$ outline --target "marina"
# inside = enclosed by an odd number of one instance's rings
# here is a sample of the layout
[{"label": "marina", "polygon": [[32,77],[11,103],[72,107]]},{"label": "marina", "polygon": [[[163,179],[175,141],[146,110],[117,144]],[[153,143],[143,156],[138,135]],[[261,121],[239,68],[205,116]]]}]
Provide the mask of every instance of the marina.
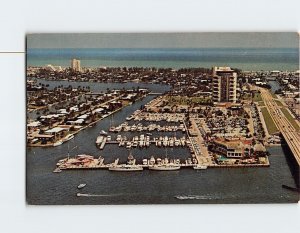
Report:
[{"label": "marina", "polygon": [[[92,127],[99,121],[112,115],[126,106],[127,106],[133,103],[130,101],[136,101],[147,96],[148,91],[146,89],[137,93],[121,93],[115,90],[114,93],[102,93],[96,94],[92,100],[79,104],[70,103],[61,109],[55,110],[55,112],[37,117],[36,121],[32,121],[27,124],[27,145],[34,147],[44,147],[59,146],[65,142],[74,138],[74,135],[87,128]],[[104,148],[105,143],[103,145]]]},{"label": "marina", "polygon": [[[107,169],[110,171],[142,171],[145,169],[157,171],[173,171],[188,167],[193,168],[193,170],[204,170],[208,168],[255,167],[266,167],[270,166],[266,151],[263,145],[256,142],[253,148],[253,140],[248,119],[249,113],[238,105],[231,106],[211,107],[207,106],[183,113],[179,113],[174,109],[167,113],[161,111],[166,107],[160,103],[168,103],[169,95],[163,95],[154,98],[141,108],[134,111],[131,115],[127,115],[124,121],[116,125],[113,115],[109,118],[110,123],[108,128],[101,129],[98,135],[95,139],[95,144],[100,151],[104,151],[107,146],[123,148],[130,152],[132,149],[139,150],[145,150],[145,156],[139,159],[140,163],[136,163],[136,160],[130,160],[125,163],[119,163],[118,157],[111,163],[103,163],[104,158],[101,156],[98,160],[93,158],[93,156],[84,155],[70,159],[59,161],[54,172],[70,169]],[[164,156],[154,156],[148,153],[148,150],[154,147],[161,149],[186,148],[189,153],[182,154],[181,159],[169,159],[165,154],[165,159],[160,158]],[[232,115],[225,123],[219,118],[208,118],[200,117],[202,112],[205,114],[216,115]],[[81,160],[81,156],[85,157],[85,160]],[[252,114],[252,119],[257,116]],[[241,114],[243,117],[236,117]]]},{"label": "marina", "polygon": [[184,136],[180,138],[174,136],[174,137],[163,136],[157,137],[151,137],[148,135],[140,134],[142,135],[132,137],[131,139],[124,136],[119,135],[113,140],[112,141],[111,136],[103,137],[105,136],[98,136],[96,140],[96,144],[99,148],[99,149],[103,150],[105,145],[108,144],[116,144],[120,147],[126,147],[127,149],[134,148],[146,148],[152,145],[154,145],[157,147],[183,147],[188,146],[191,144],[189,140],[187,140],[185,136]]},{"label": "marina", "polygon": [[[150,124],[148,125],[144,124],[144,125],[141,123],[129,125],[128,124],[127,122],[124,123],[116,127],[112,127],[108,130],[111,132],[117,133],[120,132],[142,132],[147,131],[152,132],[150,131],[167,132],[176,132],[178,131],[185,132],[185,128],[183,124],[177,125],[166,125]],[[146,117],[147,121],[154,121],[151,119]]]},{"label": "marina", "polygon": [[192,168],[195,170],[204,170],[208,168],[219,168],[250,167],[270,167],[269,161],[263,164],[258,164],[252,163],[245,164],[219,165],[215,164],[205,165],[197,164],[196,160],[188,159],[181,163],[180,159],[159,158],[159,157],[156,158],[152,155],[150,159],[143,159],[141,164],[137,164],[130,151],[129,157],[128,155],[127,163],[123,164],[119,164],[119,157],[114,162],[105,164],[104,162],[104,158],[101,156],[97,159],[92,156],[88,155],[77,155],[76,157],[72,158],[69,157],[58,161],[55,170],[52,172],[56,173],[65,170],[69,170],[80,169],[78,170],[87,169],[107,169],[110,171],[126,171],[130,172],[141,171],[144,169],[147,169],[155,171],[171,171],[178,170],[182,168]]},{"label": "marina", "polygon": [[[66,86],[77,83],[89,87],[93,94],[85,93],[89,102],[101,93],[112,94],[117,90],[130,92],[139,89],[149,89],[149,94],[144,97],[123,105],[118,111],[107,110],[101,113],[101,120],[93,121],[88,109],[93,105],[82,105],[79,114],[69,121],[85,120],[83,128],[72,138],[72,128],[69,133],[56,137],[57,146],[48,148],[33,145],[38,138],[29,138],[32,143],[28,149],[28,168],[29,174],[28,185],[37,188],[28,191],[28,197],[35,203],[119,204],[134,203],[205,203],[217,201],[222,203],[253,202],[281,202],[292,201],[296,198],[292,191],[282,189],[282,183],[290,187],[294,187],[285,157],[289,152],[281,152],[281,135],[267,135],[259,110],[262,105],[259,98],[251,100],[251,94],[256,94],[245,85],[239,84],[239,97],[244,103],[227,105],[215,104],[211,101],[212,91],[209,69],[184,69],[180,70],[143,68],[107,68],[85,70],[81,73],[73,73],[71,77],[64,71],[50,76],[46,71],[43,77],[33,75],[33,79],[52,88],[61,85]],[[64,105],[59,107],[60,113],[50,112],[42,115],[55,118],[55,114],[63,114]],[[78,184],[87,184],[82,192],[78,193]],[[38,122],[28,122],[29,127],[38,127]],[[79,147],[71,153],[67,153],[73,145]],[[130,160],[128,154],[130,150],[135,157]],[[39,187],[47,186],[49,194]],[[49,121],[50,130],[55,126]],[[39,69],[32,67],[32,73]],[[268,148],[267,139],[272,146]],[[35,111],[29,114],[34,117]],[[63,123],[56,126],[62,128]],[[244,78],[244,73],[238,74]],[[272,189],[275,194],[268,192]],[[248,195],[255,192],[255,196]]]}]

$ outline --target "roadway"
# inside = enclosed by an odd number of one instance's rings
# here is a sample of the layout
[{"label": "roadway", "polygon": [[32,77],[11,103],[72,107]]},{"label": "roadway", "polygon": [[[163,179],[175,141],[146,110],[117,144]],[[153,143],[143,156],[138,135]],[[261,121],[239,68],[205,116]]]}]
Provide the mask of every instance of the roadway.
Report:
[{"label": "roadway", "polygon": [[196,123],[194,118],[190,118],[191,124],[192,122],[192,127],[193,131],[197,133],[197,137],[191,137],[187,127],[184,121],[184,125],[188,136],[189,141],[190,140],[194,153],[197,160],[198,164],[202,165],[206,165],[209,166],[213,164],[212,160],[210,156],[207,148],[204,144],[204,139],[203,139],[200,131]]},{"label": "roadway", "polygon": [[273,97],[269,91],[269,90],[262,88],[257,88],[260,90],[262,98],[269,112],[271,117],[279,130],[283,136],[295,158],[298,164],[299,167],[300,165],[300,135],[289,121],[282,112],[280,107],[278,106]]}]

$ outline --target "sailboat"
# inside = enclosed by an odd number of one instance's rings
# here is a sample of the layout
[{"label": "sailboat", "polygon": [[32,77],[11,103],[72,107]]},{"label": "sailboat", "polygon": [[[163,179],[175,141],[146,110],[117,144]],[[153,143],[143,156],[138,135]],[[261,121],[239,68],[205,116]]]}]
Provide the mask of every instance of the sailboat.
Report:
[{"label": "sailboat", "polygon": [[131,150],[130,149],[129,154],[127,164],[123,164],[117,165],[117,164],[111,167],[109,167],[109,170],[112,171],[142,171],[143,169],[144,168],[140,165],[136,165],[135,162],[136,161],[131,152]]},{"label": "sailboat", "polygon": [[155,164],[151,166],[149,166],[149,170],[166,171],[171,171],[178,170],[180,169],[180,165],[178,164],[172,163],[174,162],[169,162],[168,158],[167,157],[167,148],[166,151],[166,156],[164,160],[165,161],[159,164]]},{"label": "sailboat", "polygon": [[113,125],[113,115],[111,116],[110,125],[109,132],[115,132],[115,127]]}]

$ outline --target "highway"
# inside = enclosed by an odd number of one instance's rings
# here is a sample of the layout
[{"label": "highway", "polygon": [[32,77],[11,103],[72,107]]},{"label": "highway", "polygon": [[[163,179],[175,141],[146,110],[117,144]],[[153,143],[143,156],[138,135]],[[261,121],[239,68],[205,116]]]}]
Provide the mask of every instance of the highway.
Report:
[{"label": "highway", "polygon": [[280,107],[278,106],[273,97],[269,91],[269,90],[262,88],[257,88],[260,90],[262,98],[269,112],[271,117],[279,130],[282,134],[284,138],[292,152],[298,164],[299,167],[300,165],[300,135],[289,121],[282,112]]}]

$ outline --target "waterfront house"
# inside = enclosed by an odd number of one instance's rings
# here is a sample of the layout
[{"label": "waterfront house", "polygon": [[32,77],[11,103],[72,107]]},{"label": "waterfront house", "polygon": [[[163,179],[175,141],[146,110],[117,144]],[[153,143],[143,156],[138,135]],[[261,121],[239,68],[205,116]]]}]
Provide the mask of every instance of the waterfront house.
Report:
[{"label": "waterfront house", "polygon": [[63,137],[65,133],[65,131],[69,131],[68,130],[67,128],[57,127],[53,127],[55,128],[50,129],[46,131],[45,130],[45,135],[53,135],[55,140]]}]

